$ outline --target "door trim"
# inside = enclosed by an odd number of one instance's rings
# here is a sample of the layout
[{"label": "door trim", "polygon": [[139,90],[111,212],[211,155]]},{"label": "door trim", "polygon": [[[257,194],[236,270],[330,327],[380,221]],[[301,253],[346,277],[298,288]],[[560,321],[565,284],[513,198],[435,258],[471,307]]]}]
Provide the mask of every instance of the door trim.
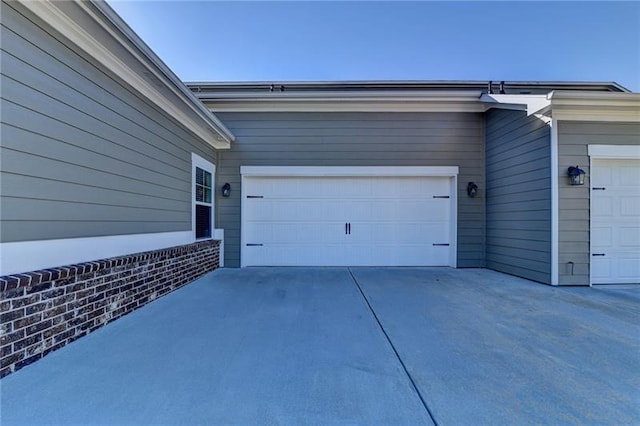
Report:
[{"label": "door trim", "polygon": [[588,147],[588,154],[591,159],[640,159],[640,146],[636,145],[590,145]]},{"label": "door trim", "polygon": [[399,177],[414,176],[418,177],[443,176],[457,176],[459,172],[459,167],[455,166],[409,166],[405,167],[397,166],[318,166],[240,166],[240,172],[241,176],[274,177],[307,177],[338,176],[342,177],[357,176],[388,176]]},{"label": "door trim", "polygon": [[245,267],[244,254],[246,245],[245,224],[246,198],[244,193],[245,181],[247,177],[366,177],[386,176],[391,177],[451,177],[450,196],[451,202],[450,231],[451,241],[449,267],[457,268],[457,239],[458,181],[459,166],[453,166],[327,166],[240,166],[241,182],[241,210],[240,249],[240,267]]}]

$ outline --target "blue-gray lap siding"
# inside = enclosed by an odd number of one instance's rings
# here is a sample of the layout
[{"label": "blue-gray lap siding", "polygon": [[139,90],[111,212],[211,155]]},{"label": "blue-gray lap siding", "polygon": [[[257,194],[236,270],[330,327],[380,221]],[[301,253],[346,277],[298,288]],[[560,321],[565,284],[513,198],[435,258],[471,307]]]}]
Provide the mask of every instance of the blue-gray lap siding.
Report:
[{"label": "blue-gray lap siding", "polygon": [[191,152],[214,162],[216,152],[116,77],[95,63],[86,55],[78,52],[45,24],[14,3],[2,3],[2,76],[1,217],[0,241],[6,242],[191,230]]},{"label": "blue-gray lap siding", "polygon": [[551,283],[551,194],[550,129],[548,124],[535,116],[527,116],[526,112],[494,109],[487,112],[486,117],[486,233],[486,266],[492,269],[545,283]]},{"label": "blue-gray lap siding", "polygon": [[217,197],[217,227],[225,229],[225,266],[237,267],[240,263],[240,166],[459,166],[458,189],[458,266],[463,267],[484,267],[484,198],[482,189],[478,198],[469,198],[466,194],[467,183],[472,180],[484,189],[484,127],[482,114],[472,113],[215,113],[237,137],[230,151],[219,151],[216,183],[229,182],[233,188],[231,198]]},{"label": "blue-gray lap siding", "polygon": [[[589,273],[590,263],[590,207],[589,188],[591,172],[588,151],[588,145],[640,145],[640,123],[586,122],[560,121],[558,125],[559,220],[559,256],[558,260],[559,284],[564,285],[588,285],[590,281]],[[568,184],[567,171],[568,167],[578,165],[586,171],[585,186],[572,186]]]}]

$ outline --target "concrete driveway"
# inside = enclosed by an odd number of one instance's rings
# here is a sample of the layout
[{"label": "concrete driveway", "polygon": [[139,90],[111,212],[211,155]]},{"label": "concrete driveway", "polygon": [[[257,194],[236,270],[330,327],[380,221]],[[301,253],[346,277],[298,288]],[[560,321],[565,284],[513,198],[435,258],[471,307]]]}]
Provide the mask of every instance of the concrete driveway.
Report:
[{"label": "concrete driveway", "polygon": [[412,424],[633,424],[640,420],[640,288],[553,288],[483,269],[412,268],[255,268],[218,270],[1,380],[1,424]]}]

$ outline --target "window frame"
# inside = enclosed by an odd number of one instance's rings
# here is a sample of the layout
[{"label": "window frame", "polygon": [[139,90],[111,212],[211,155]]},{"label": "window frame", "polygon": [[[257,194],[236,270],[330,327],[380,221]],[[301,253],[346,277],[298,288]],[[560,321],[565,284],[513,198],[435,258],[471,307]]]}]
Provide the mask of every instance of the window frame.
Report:
[{"label": "window frame", "polygon": [[[192,213],[191,224],[192,235],[194,241],[203,241],[213,239],[215,231],[214,211],[215,203],[215,172],[216,168],[213,163],[194,153],[192,153],[191,194],[191,209]],[[211,174],[211,203],[196,201],[196,173],[197,167]],[[207,206],[211,208],[210,216],[211,230],[209,237],[196,238],[196,206],[198,205]]]}]

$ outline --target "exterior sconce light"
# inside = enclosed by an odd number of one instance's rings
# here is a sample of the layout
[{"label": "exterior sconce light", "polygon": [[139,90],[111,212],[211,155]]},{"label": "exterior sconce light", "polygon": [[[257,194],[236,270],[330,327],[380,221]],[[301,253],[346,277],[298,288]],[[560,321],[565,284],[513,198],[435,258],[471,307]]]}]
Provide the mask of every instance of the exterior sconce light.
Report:
[{"label": "exterior sconce light", "polygon": [[569,177],[569,179],[570,185],[584,185],[585,171],[579,168],[579,166],[574,166],[576,167],[571,166],[570,168],[569,166],[567,173]]},{"label": "exterior sconce light", "polygon": [[230,195],[231,190],[231,186],[229,183],[225,183],[222,187],[221,190],[223,198],[224,197],[229,197]]},{"label": "exterior sconce light", "polygon": [[469,182],[467,188],[467,192],[468,196],[472,198],[476,197],[478,189],[478,186],[473,182]]}]

